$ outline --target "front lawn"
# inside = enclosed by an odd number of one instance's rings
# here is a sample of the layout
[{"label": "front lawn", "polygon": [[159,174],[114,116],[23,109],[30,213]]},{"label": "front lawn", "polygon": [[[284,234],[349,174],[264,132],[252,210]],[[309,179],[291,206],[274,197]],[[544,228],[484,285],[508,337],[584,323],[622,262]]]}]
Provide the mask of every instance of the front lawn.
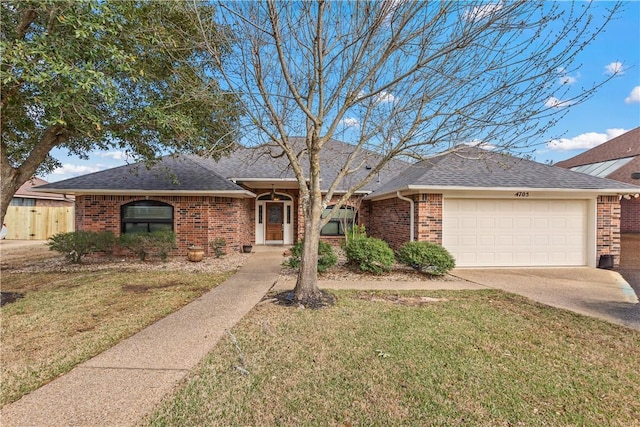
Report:
[{"label": "front lawn", "polygon": [[448,425],[549,425],[640,426],[640,332],[531,302],[524,298],[496,291],[451,291],[398,293],[348,292],[337,292],[338,305],[320,311],[279,306],[268,301],[258,306],[237,325],[183,385],[182,389],[147,420],[149,426],[197,425]]},{"label": "front lawn", "polygon": [[8,267],[2,271],[2,291],[25,295],[21,298],[0,308],[1,371],[2,385],[0,395],[0,403],[4,405],[43,385],[76,366],[180,308],[224,281],[247,257],[240,255],[230,255],[221,260],[210,258],[198,264],[178,259],[168,263],[112,262],[88,262],[82,265],[67,265],[60,257],[23,268]]}]

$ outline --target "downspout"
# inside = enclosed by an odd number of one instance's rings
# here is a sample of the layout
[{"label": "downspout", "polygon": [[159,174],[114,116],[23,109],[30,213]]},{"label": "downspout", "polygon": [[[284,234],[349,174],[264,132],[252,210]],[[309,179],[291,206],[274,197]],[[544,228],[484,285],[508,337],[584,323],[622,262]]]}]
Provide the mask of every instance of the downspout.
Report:
[{"label": "downspout", "polygon": [[414,240],[414,221],[415,223],[414,216],[414,202],[411,198],[405,197],[401,195],[399,189],[396,194],[399,199],[410,203],[410,241],[413,242]]}]

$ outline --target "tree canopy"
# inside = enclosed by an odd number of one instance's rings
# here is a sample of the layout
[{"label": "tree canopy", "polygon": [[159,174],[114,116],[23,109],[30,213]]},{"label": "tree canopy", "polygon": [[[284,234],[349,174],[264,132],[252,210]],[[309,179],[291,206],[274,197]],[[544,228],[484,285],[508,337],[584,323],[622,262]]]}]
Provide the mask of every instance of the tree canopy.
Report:
[{"label": "tree canopy", "polygon": [[218,155],[235,143],[239,111],[235,97],[219,89],[219,61],[212,61],[202,40],[205,35],[209,46],[215,44],[220,55],[229,50],[213,25],[216,8],[201,3],[197,13],[209,23],[204,33],[196,26],[194,9],[186,2],[70,0],[8,1],[1,2],[0,81],[2,85],[0,109],[1,125],[2,217],[16,189],[34,174],[50,171],[60,163],[49,154],[52,148],[66,148],[70,154],[86,158],[88,151],[113,149],[125,151],[133,160],[152,160],[162,153],[177,151]]},{"label": "tree canopy", "polygon": [[[305,243],[295,295],[300,301],[318,297],[316,265],[319,230],[330,218],[321,215],[327,205],[341,206],[395,157],[422,159],[465,143],[488,143],[497,150],[517,152],[527,148],[570,108],[587,99],[603,82],[577,89],[563,82],[563,74],[576,71],[575,56],[594,39],[621,5],[584,2],[570,3],[535,1],[486,2],[482,1],[380,1],[336,2],[323,0],[315,2],[220,2],[222,24],[234,30],[228,33],[232,47],[223,75],[227,84],[239,93],[251,137],[273,146],[274,155],[285,155],[297,177],[305,220]],[[334,136],[353,145],[350,155],[334,155],[340,172],[333,182],[320,182],[320,153],[326,153]],[[347,191],[336,191],[339,183],[366,167],[366,178],[351,182]],[[302,150],[291,137],[302,136],[305,144]]]}]

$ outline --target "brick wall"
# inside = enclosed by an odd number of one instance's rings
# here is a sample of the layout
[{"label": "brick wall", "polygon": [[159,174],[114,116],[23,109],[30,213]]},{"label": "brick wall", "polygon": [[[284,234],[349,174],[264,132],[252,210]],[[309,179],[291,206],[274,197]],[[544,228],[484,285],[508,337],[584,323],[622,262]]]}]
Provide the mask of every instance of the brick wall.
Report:
[{"label": "brick wall", "polygon": [[419,241],[428,241],[442,245],[442,216],[443,198],[442,194],[419,194],[416,203],[416,234],[415,239]]},{"label": "brick wall", "polygon": [[134,201],[146,200],[159,201],[174,206],[174,229],[178,247],[176,254],[185,254],[188,246],[193,245],[203,246],[207,252],[211,251],[208,243],[217,237],[223,237],[226,241],[226,251],[238,251],[243,244],[254,244],[254,200],[203,196],[153,196],[148,198],[136,196],[115,196],[90,195],[76,197],[76,207],[75,212],[76,230],[97,231],[111,231],[119,236],[121,229],[121,206]]},{"label": "brick wall", "polygon": [[623,198],[620,202],[621,208],[620,231],[624,233],[640,233],[640,198],[633,198],[629,200]]},{"label": "brick wall", "polygon": [[410,203],[406,201],[394,198],[370,202],[370,211],[368,216],[367,235],[385,240],[393,249],[397,249],[410,240]]},{"label": "brick wall", "polygon": [[620,203],[617,196],[599,196],[597,200],[597,232],[596,236],[597,252],[596,261],[597,263],[601,255],[613,255],[615,266],[619,265],[620,253]]}]

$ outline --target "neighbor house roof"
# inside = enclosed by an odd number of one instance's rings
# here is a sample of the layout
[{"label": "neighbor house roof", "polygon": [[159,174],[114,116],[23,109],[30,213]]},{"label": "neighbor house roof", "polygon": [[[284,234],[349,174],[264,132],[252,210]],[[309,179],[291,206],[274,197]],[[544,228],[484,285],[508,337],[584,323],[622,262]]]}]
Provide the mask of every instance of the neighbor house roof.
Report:
[{"label": "neighbor house roof", "polygon": [[30,198],[34,199],[55,200],[64,202],[73,203],[75,199],[72,197],[68,197],[63,194],[56,193],[42,192],[33,189],[33,187],[44,185],[49,182],[37,177],[32,177],[31,179],[22,184],[16,192],[13,197]]},{"label": "neighbor house roof", "polygon": [[612,179],[623,182],[634,184],[634,180],[630,177],[632,172],[640,172],[640,126],[606,142],[569,159],[556,163],[557,166],[592,175]]},{"label": "neighbor house roof", "polygon": [[200,194],[204,193],[228,197],[251,197],[255,195],[217,173],[208,165],[195,156],[184,155],[180,156],[166,156],[159,162],[148,168],[142,163],[123,166],[72,178],[38,187],[38,191],[54,192],[74,194],[142,194],[152,192],[156,194]]},{"label": "neighbor house roof", "polygon": [[458,147],[453,150],[415,164],[371,194],[368,198],[376,198],[394,194],[398,191],[416,190],[467,190],[492,189],[496,190],[507,189],[531,189],[561,191],[585,190],[600,193],[640,193],[640,187],[606,179],[598,178],[564,169],[474,147]]}]

